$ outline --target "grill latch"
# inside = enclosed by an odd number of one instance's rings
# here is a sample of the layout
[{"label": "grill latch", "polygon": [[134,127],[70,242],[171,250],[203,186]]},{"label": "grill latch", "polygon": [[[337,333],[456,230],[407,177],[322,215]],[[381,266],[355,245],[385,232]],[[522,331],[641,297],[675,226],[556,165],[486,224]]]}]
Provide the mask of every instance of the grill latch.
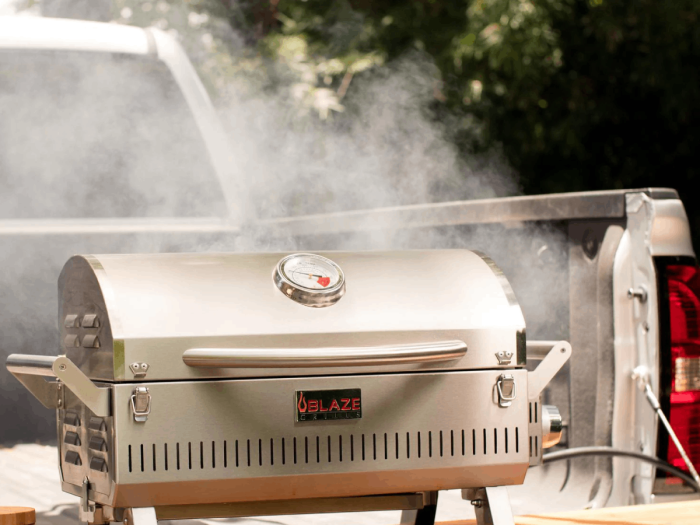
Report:
[{"label": "grill latch", "polygon": [[134,419],[137,422],[146,422],[151,410],[151,397],[148,388],[139,386],[135,389],[131,397],[131,406]]},{"label": "grill latch", "polygon": [[502,374],[497,381],[498,403],[500,407],[509,407],[514,399],[516,398],[516,386],[514,376],[510,374]]}]

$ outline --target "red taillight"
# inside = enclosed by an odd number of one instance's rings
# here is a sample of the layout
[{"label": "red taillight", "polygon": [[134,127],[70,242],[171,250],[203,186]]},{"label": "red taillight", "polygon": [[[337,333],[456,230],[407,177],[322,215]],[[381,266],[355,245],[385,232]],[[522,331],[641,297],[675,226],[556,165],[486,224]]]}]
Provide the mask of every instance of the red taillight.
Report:
[{"label": "red taillight", "polygon": [[[680,441],[694,465],[700,466],[700,273],[696,266],[680,265],[669,265],[666,269],[669,297],[670,325],[672,370],[669,420]],[[689,471],[673,442],[669,438],[668,453],[668,461],[673,465],[685,471]]]}]

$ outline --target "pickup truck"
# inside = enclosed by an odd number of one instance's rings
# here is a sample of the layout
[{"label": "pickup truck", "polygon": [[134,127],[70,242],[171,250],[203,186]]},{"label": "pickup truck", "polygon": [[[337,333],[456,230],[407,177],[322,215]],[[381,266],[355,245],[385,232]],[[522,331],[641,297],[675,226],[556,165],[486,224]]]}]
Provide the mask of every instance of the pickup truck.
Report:
[{"label": "pickup truck", "polygon": [[[486,252],[507,274],[525,314],[529,339],[571,341],[574,355],[546,392],[544,402],[559,406],[565,430],[559,449],[601,444],[657,456],[684,470],[685,464],[632,377],[633,370],[644,365],[650,372],[650,384],[693,462],[700,463],[700,354],[698,350],[700,280],[685,210],[675,190],[658,188],[486,199],[261,220],[253,219],[246,205],[243,180],[226,148],[226,140],[209,98],[183,51],[172,38],[157,30],[63,20],[0,18],[0,75],[14,80],[0,88],[1,185],[0,205],[0,360],[10,353],[56,354],[56,280],[65,261],[74,253],[107,253],[233,250],[264,245],[267,250],[291,250],[471,248]],[[697,496],[683,484],[645,463],[603,457],[555,464],[531,470],[524,486],[511,491],[516,512],[623,505]],[[55,440],[55,423],[52,416],[0,365],[0,444]],[[76,106],[75,94],[87,94],[97,85],[102,96],[87,98],[92,104],[111,102],[111,107],[88,118]],[[47,166],[45,152],[67,133],[76,147],[63,153],[64,165]],[[149,97],[168,100],[179,119],[162,124],[163,113],[150,112]],[[186,205],[193,191],[204,192],[206,207]],[[30,131],[39,121],[50,131],[37,138]],[[129,177],[129,192],[125,198],[119,177]],[[36,78],[55,78],[50,90]],[[53,95],[57,91],[65,94],[57,110]],[[178,147],[166,147],[175,128]],[[113,132],[112,126],[124,126],[128,134]],[[134,156],[142,162],[134,167],[128,163]]]},{"label": "pickup truck", "polygon": [[[259,226],[279,236],[294,239],[296,249],[456,248],[469,247],[489,254],[509,278],[525,315],[529,339],[568,339],[574,349],[571,360],[548,387],[543,402],[556,404],[561,411],[566,431],[559,447],[605,446],[657,456],[686,471],[687,467],[631,375],[640,365],[651,371],[650,384],[694,465],[700,461],[700,378],[697,344],[700,301],[698,271],[685,210],[674,189],[652,188],[648,189],[558,194],[429,204],[270,221]],[[646,464],[623,459],[599,458],[530,470],[524,486],[510,488],[516,512],[531,512],[587,506],[596,507],[648,503],[697,496],[692,490]],[[548,497],[526,498],[536,490]]]},{"label": "pickup truck", "polygon": [[[82,21],[10,16],[0,18],[0,262],[3,271],[0,289],[0,346],[4,355],[18,351],[52,353],[55,343],[56,278],[62,261],[74,253],[89,251],[164,251],[193,248],[231,230],[226,224],[239,222],[245,203],[235,185],[237,176],[222,127],[206,91],[181,46],[164,31]],[[18,391],[4,367],[0,374],[1,410],[0,443],[51,439],[50,416],[39,411],[35,403]]]}]

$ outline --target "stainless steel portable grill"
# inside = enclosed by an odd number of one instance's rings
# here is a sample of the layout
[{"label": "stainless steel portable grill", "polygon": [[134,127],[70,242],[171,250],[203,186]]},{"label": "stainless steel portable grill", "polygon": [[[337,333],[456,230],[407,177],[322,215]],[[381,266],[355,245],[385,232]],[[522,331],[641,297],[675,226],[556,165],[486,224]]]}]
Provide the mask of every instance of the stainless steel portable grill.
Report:
[{"label": "stainless steel portable grill", "polygon": [[[523,316],[507,280],[491,260],[473,251],[454,250],[309,254],[192,254],[76,256],[67,261],[59,280],[59,320],[62,356],[10,355],[6,367],[47,407],[57,409],[60,467],[63,490],[82,497],[81,520],[97,523],[130,520],[136,525],[153,525],[156,519],[329,512],[399,508],[404,523],[432,523],[439,490],[460,488],[477,505],[477,517],[484,523],[513,523],[504,486],[523,483],[527,468],[540,462],[542,448],[558,442],[562,424],[555,407],[542,407],[539,394],[572,353],[567,342],[526,343]],[[526,350],[547,354],[535,371],[526,371]]]}]

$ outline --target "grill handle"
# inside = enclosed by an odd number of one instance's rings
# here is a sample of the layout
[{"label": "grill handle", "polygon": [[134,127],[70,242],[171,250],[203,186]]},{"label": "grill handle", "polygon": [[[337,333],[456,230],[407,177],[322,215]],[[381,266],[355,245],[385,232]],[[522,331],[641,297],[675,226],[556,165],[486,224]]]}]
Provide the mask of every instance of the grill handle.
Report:
[{"label": "grill handle", "polygon": [[183,355],[184,363],[192,367],[221,368],[263,368],[344,367],[389,365],[439,362],[460,359],[466,354],[467,346],[462,340],[425,343],[368,347],[339,347],[308,349],[288,348],[196,348],[185,351]]},{"label": "grill handle", "polygon": [[[67,356],[49,356],[18,354],[12,354],[7,357],[6,364],[7,369],[47,408],[62,408],[63,402],[63,395],[60,387],[62,383],[77,397],[97,416],[106,417],[110,415],[110,389],[97,387]],[[61,381],[46,381],[43,377],[55,378]]]}]

